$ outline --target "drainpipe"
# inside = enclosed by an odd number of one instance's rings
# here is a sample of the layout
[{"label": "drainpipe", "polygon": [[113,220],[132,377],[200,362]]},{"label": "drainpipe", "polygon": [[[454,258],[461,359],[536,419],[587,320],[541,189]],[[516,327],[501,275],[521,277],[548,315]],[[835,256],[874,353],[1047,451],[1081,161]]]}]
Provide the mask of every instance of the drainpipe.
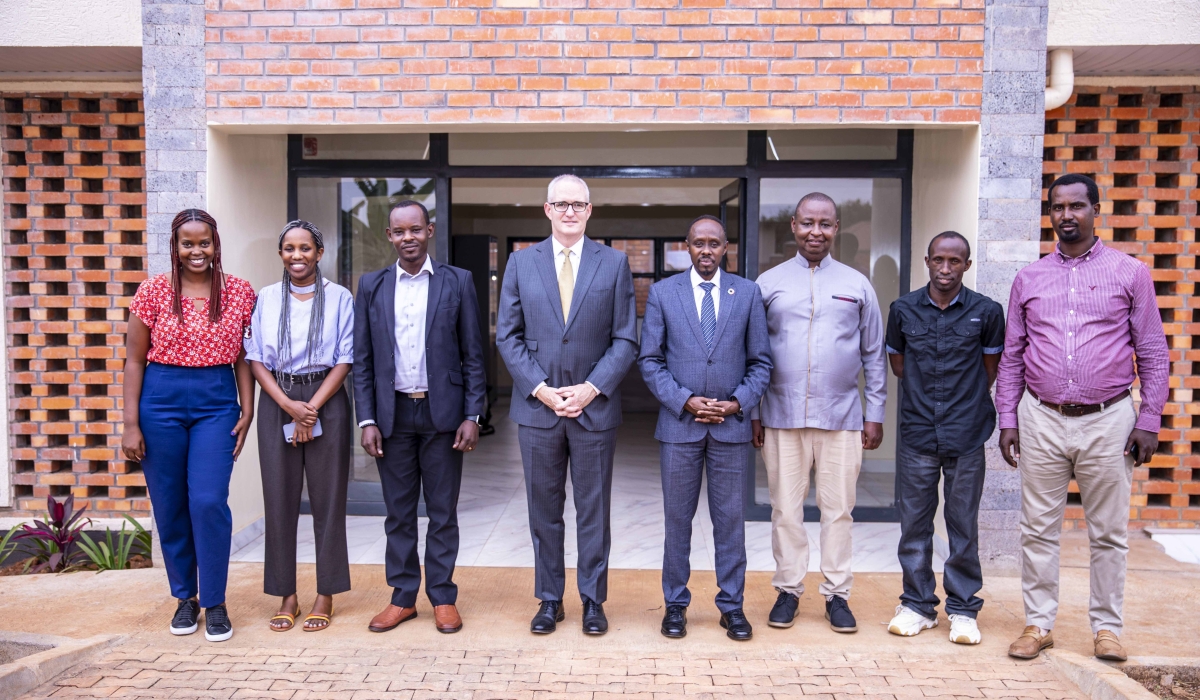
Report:
[{"label": "drainpipe", "polygon": [[1050,66],[1049,83],[1045,93],[1045,110],[1050,111],[1064,105],[1070,98],[1073,92],[1074,83],[1073,64],[1073,49],[1056,49],[1049,52],[1048,61]]}]

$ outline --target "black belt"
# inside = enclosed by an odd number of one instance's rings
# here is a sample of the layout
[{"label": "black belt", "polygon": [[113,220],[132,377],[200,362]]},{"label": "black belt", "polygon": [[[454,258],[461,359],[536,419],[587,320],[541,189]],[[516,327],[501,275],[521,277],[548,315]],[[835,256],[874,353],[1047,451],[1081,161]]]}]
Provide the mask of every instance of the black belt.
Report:
[{"label": "black belt", "polygon": [[1100,412],[1130,396],[1130,390],[1126,389],[1119,394],[1099,404],[1057,404],[1041,400],[1032,390],[1028,390],[1030,394],[1044,406],[1066,417],[1079,417]]},{"label": "black belt", "polygon": [[327,369],[319,371],[305,374],[282,374],[281,379],[292,384],[309,384],[322,381],[328,375],[330,370]]}]

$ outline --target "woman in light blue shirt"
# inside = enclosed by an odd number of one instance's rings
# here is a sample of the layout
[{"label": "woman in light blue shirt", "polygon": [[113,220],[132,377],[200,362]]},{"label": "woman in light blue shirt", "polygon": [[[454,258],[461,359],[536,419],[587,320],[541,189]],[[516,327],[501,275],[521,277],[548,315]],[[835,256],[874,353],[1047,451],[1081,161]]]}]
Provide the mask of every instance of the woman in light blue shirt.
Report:
[{"label": "woman in light blue shirt", "polygon": [[265,508],[265,553],[264,592],[284,598],[278,613],[270,621],[271,630],[290,631],[300,613],[296,589],[297,528],[303,487],[307,480],[316,545],[317,597],[302,627],[306,631],[320,631],[330,625],[333,607],[332,595],[350,590],[346,530],[346,493],[351,455],[352,417],[349,399],[343,385],[353,360],[353,299],[349,290],[323,278],[318,264],[324,251],[323,236],[317,227],[306,221],[292,221],[285,226],[277,244],[283,264],[283,282],[261,289],[252,319],[250,336],[245,340],[246,359],[263,390],[258,408],[258,436]]}]

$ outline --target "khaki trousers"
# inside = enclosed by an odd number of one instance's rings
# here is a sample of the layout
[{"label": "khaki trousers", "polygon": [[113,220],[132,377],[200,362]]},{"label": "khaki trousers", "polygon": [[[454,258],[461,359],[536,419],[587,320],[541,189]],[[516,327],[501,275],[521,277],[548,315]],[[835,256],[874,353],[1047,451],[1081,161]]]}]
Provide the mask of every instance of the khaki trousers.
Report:
[{"label": "khaki trousers", "polygon": [[809,489],[810,476],[815,472],[817,504],[821,513],[820,555],[822,572],[825,578],[819,589],[822,596],[848,598],[852,582],[852,557],[851,512],[855,504],[856,484],[862,461],[862,431],[834,431],[811,428],[789,429],[765,428],[763,454],[767,472],[772,511],[772,546],[777,568],[772,584],[776,589],[799,596],[804,592],[803,579],[809,567],[809,541],[804,525],[804,502]]},{"label": "khaki trousers", "polygon": [[1022,587],[1027,624],[1052,630],[1058,609],[1060,537],[1069,481],[1073,474],[1078,483],[1090,540],[1090,620],[1093,634],[1105,629],[1121,635],[1123,592],[1126,575],[1127,538],[1133,458],[1123,454],[1127,440],[1137,421],[1132,399],[1126,399],[1101,412],[1081,417],[1066,417],[1046,407],[1026,391],[1018,410],[1022,488],[1021,538],[1022,544]]}]

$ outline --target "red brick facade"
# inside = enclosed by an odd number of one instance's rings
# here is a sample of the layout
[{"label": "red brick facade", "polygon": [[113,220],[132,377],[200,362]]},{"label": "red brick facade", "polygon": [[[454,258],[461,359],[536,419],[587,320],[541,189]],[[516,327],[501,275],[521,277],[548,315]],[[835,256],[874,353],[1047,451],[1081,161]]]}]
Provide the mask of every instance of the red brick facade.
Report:
[{"label": "red brick facade", "polygon": [[[1138,526],[1194,526],[1200,519],[1200,390],[1200,283],[1200,250],[1197,177],[1200,172],[1197,152],[1200,141],[1200,94],[1194,87],[1110,88],[1080,86],[1068,106],[1046,113],[1044,188],[1056,176],[1070,172],[1092,175],[1101,187],[1102,212],[1096,233],[1110,245],[1138,258],[1151,268],[1172,359],[1171,394],[1164,413],[1159,450],[1148,465],[1135,469],[1131,517]],[[1075,483],[1066,517],[1077,527],[1084,527]],[[1054,238],[1048,216],[1043,216],[1042,254],[1052,252]]]},{"label": "red brick facade", "polygon": [[139,94],[3,94],[2,122],[4,247],[10,460],[13,472],[14,507],[25,512],[44,510],[46,496],[73,494],[93,512],[116,511],[144,514],[150,509],[142,472],[119,455],[123,350],[128,301],[146,274],[143,113]]},{"label": "red brick facade", "polygon": [[979,122],[983,78],[984,0],[532,0],[207,0],[206,65],[209,120],[215,123],[562,123]]}]

